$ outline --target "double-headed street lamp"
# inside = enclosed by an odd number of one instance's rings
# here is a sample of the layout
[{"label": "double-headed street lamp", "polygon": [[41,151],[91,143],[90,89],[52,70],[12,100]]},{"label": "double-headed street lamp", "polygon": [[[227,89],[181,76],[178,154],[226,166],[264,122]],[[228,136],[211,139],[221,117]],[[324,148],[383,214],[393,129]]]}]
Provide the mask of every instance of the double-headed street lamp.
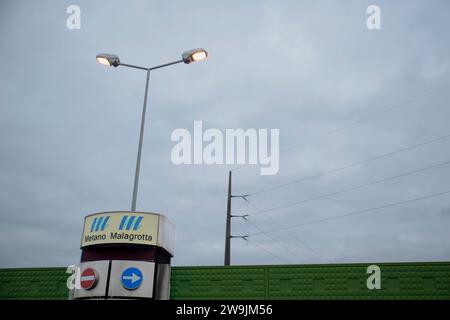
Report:
[{"label": "double-headed street lamp", "polygon": [[98,62],[104,65],[116,67],[123,66],[143,70],[147,72],[146,83],[143,107],[141,122],[140,133],[137,157],[135,175],[131,208],[131,211],[135,211],[136,207],[139,177],[140,169],[141,155],[144,131],[146,109],[150,75],[150,71],[157,69],[176,64],[184,62],[186,64],[193,62],[206,60],[207,56],[207,51],[201,48],[199,49],[190,50],[182,53],[182,58],[183,59],[149,68],[122,63],[117,55],[109,54],[98,54],[96,58]]}]

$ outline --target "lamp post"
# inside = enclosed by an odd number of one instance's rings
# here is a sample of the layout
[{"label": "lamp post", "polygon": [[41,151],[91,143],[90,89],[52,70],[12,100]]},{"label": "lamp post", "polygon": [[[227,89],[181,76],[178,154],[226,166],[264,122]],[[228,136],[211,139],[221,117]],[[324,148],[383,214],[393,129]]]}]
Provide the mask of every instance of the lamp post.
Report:
[{"label": "lamp post", "polygon": [[201,48],[182,52],[182,59],[168,63],[148,68],[129,64],[122,63],[117,55],[109,54],[98,54],[96,58],[99,63],[107,66],[111,66],[115,67],[122,66],[146,71],[146,83],[142,115],[139,140],[135,174],[131,207],[131,211],[136,211],[136,206],[140,167],[142,147],[145,123],[145,118],[149,85],[150,73],[153,70],[184,62],[186,64],[194,62],[206,60],[207,56],[207,51]]}]

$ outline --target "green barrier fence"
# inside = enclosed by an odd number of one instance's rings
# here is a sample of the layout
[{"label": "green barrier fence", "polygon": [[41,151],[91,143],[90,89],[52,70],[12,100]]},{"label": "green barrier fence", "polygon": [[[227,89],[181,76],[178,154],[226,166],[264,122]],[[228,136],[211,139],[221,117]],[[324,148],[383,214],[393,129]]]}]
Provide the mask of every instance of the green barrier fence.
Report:
[{"label": "green barrier fence", "polygon": [[[421,263],[390,263],[303,265],[273,265],[217,267],[172,267],[171,299],[362,299],[450,299],[450,262],[423,262]],[[26,269],[0,269],[0,299],[67,299],[68,291],[66,283],[69,276],[66,272],[66,268],[28,268]],[[367,267],[374,264],[380,267],[381,289],[368,289],[367,284],[368,276]]]}]

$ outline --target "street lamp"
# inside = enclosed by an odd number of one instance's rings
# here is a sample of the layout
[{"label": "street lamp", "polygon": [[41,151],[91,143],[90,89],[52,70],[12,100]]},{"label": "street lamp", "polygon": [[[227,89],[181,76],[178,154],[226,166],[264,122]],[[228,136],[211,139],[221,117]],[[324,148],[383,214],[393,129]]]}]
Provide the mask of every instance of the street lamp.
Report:
[{"label": "street lamp", "polygon": [[147,72],[144,100],[141,121],[140,133],[137,157],[135,175],[131,208],[131,211],[136,211],[136,205],[140,169],[141,155],[144,131],[146,109],[150,75],[150,71],[157,69],[176,64],[183,62],[187,64],[194,62],[206,60],[208,55],[206,50],[201,48],[182,52],[182,59],[172,62],[148,68],[139,66],[122,63],[117,55],[109,54],[99,54],[95,57],[99,63],[108,66],[112,66],[114,67],[123,66],[143,70]]},{"label": "street lamp", "polygon": [[98,54],[96,58],[99,63],[104,65],[117,67],[120,64],[120,60],[118,56],[117,55],[107,54]]}]

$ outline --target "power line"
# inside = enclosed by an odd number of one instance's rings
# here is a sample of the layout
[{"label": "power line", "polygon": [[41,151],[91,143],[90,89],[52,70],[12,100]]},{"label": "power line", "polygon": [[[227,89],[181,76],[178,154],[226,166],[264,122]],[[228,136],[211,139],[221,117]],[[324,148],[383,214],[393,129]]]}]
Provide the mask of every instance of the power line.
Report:
[{"label": "power line", "polygon": [[[408,203],[436,197],[444,195],[450,193],[450,190],[448,190],[443,192],[431,194],[419,197],[397,202],[391,203],[384,205],[367,209],[350,212],[345,214],[321,219],[299,224],[288,226],[281,228],[265,231],[265,233],[269,233],[291,229],[300,227],[310,225],[316,224],[332,220],[336,220],[342,218],[348,217],[349,216],[367,213],[373,212],[382,209]],[[255,236],[263,233],[255,233],[248,236]]]},{"label": "power line", "polygon": [[324,194],[294,202],[283,205],[262,210],[260,209],[256,212],[250,215],[264,214],[268,212],[285,208],[320,199],[355,190],[392,180],[429,170],[444,166],[450,164],[450,160],[422,168],[389,177],[363,184],[329,193]]},{"label": "power line", "polygon": [[[315,137],[287,148],[287,149],[283,147],[281,151],[285,152],[294,149],[300,145],[307,145],[313,142],[324,138],[338,132],[342,131],[360,124],[369,120],[377,117],[396,109],[404,107],[409,104],[415,102],[439,92],[450,87],[450,83],[445,85],[431,90],[419,96],[414,97],[399,104],[394,105],[386,108],[377,113],[364,116],[354,121],[348,123],[340,127],[331,130]],[[246,165],[240,165],[232,168],[232,172],[238,170],[244,167]]]},{"label": "power line", "polygon": [[306,260],[305,257],[301,256],[297,253],[292,250],[286,246],[285,246],[280,243],[279,243],[278,239],[277,239],[273,237],[268,234],[266,234],[264,230],[254,223],[248,220],[246,221],[250,224],[267,237],[273,241],[277,245],[281,248],[285,250],[296,257],[302,259],[302,260]]},{"label": "power line", "polygon": [[277,185],[248,194],[250,196],[267,192],[271,191],[287,186],[298,183],[317,178],[348,169],[358,166],[397,154],[402,152],[411,150],[426,145],[442,140],[449,138],[450,134],[446,134],[446,135],[424,142],[412,145],[383,154],[370,158],[351,164],[321,173],[313,175],[298,179],[285,183]]},{"label": "power line", "polygon": [[[272,241],[281,248],[285,250],[291,254],[303,260],[306,260],[305,257],[301,256],[297,253],[293,251],[289,248],[279,243],[278,239],[275,238],[269,235],[265,235]],[[243,214],[245,215],[231,215],[231,217],[241,217],[245,220],[251,225],[259,231],[264,233],[264,230],[254,223],[248,220],[248,214]],[[238,197],[243,199],[248,205],[249,203],[246,195],[242,195],[244,196],[235,196],[233,197]],[[246,237],[243,239],[247,240]]]},{"label": "power line", "polygon": [[432,90],[422,95],[414,97],[399,104],[394,105],[387,108],[377,113],[364,116],[357,120],[348,123],[340,127],[336,128],[314,138],[310,139],[305,142],[298,144],[293,145],[283,151],[288,151],[293,149],[300,145],[307,145],[312,142],[319,140],[326,137],[343,130],[353,127],[373,118],[375,118],[396,109],[404,107],[409,104],[420,100],[424,98],[432,95],[446,88],[450,87],[450,83],[443,86]]},{"label": "power line", "polygon": [[[450,161],[440,163],[436,164],[415,170],[407,172],[379,180],[349,188],[330,193],[325,194],[310,198],[306,199],[286,205],[263,210],[259,208],[247,199],[246,202],[257,210],[257,212],[250,214],[253,216],[258,214],[262,214],[268,219],[277,225],[283,228],[280,223],[268,215],[267,216],[266,212],[271,211],[278,209],[295,205],[306,202],[323,198],[342,193],[355,190],[372,185],[378,184],[384,182],[409,175],[418,173],[450,164]],[[289,230],[284,230],[291,236],[304,246],[306,247],[320,257],[330,262],[329,260],[322,256],[322,255],[300,239],[294,234]],[[262,230],[258,228],[261,232],[267,236],[266,231]]]},{"label": "power line", "polygon": [[260,245],[259,245],[256,243],[247,239],[246,240],[247,242],[255,246],[264,251],[270,255],[281,261],[285,263],[290,264],[290,262],[283,258],[273,253],[267,249]]},{"label": "power line", "polygon": [[[308,249],[316,255],[327,262],[332,262],[329,260],[324,256],[301,239],[296,236],[298,235],[296,235],[289,230],[286,230],[287,235],[288,234],[294,239],[302,245]],[[246,198],[246,202],[260,212],[269,220],[280,227],[282,227],[280,223],[279,222],[268,215],[255,205],[247,199]]]}]

